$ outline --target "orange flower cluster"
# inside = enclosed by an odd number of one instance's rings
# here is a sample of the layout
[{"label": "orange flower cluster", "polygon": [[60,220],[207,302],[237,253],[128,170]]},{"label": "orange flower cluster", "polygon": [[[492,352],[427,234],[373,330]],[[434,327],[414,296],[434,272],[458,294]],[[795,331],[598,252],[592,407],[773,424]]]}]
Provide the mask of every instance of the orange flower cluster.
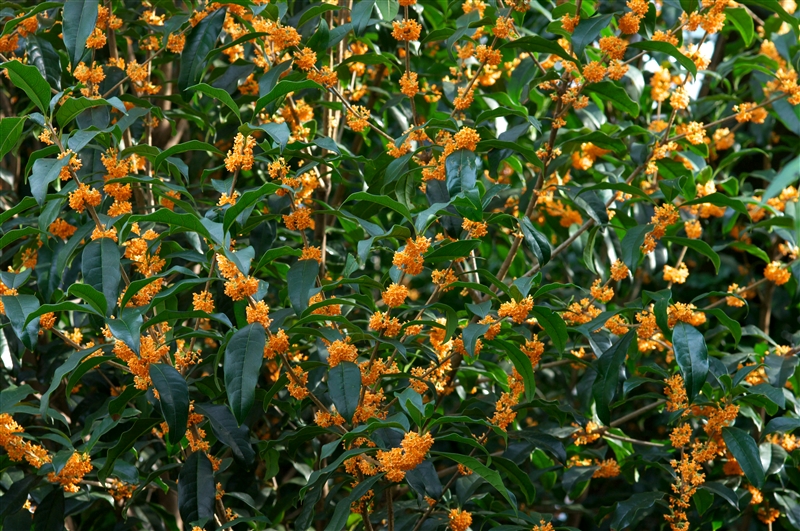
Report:
[{"label": "orange flower cluster", "polygon": [[52,482],[61,484],[65,492],[78,492],[80,483],[85,475],[92,471],[93,467],[89,455],[84,453],[80,453],[76,451],[72,454],[63,467],[58,473],[52,472],[48,472],[48,480]]},{"label": "orange flower cluster", "polygon": [[4,448],[10,460],[17,462],[24,460],[37,469],[47,463],[50,463],[52,459],[45,448],[39,445],[27,441],[19,434],[24,433],[24,429],[7,413],[2,413],[0,416],[0,446]]},{"label": "orange flower cluster", "polygon": [[489,421],[505,432],[507,428],[515,419],[517,414],[513,408],[519,403],[519,397],[525,390],[524,383],[521,375],[514,368],[508,379],[509,391],[502,393],[496,404],[496,411]]},{"label": "orange flower cluster", "polygon": [[667,398],[667,410],[672,412],[682,410],[688,408],[688,400],[683,379],[680,374],[676,374],[665,380],[667,387],[665,390],[665,394]]},{"label": "orange flower cluster", "polygon": [[82,214],[87,207],[95,207],[99,205],[101,201],[101,196],[99,192],[85,183],[81,183],[76,190],[69,193],[69,203],[70,207]]},{"label": "orange flower cluster", "polygon": [[618,462],[614,459],[608,459],[602,461],[596,460],[595,464],[599,467],[592,475],[593,478],[613,478],[619,476],[621,471]]},{"label": "orange flower cluster", "polygon": [[216,255],[220,273],[227,281],[225,284],[225,294],[236,301],[245,299],[255,294],[258,290],[258,281],[256,278],[244,275],[233,262],[229,260],[221,253]]},{"label": "orange flower cluster", "polygon": [[246,170],[250,170],[254,164],[253,151],[257,141],[252,137],[248,136],[245,138],[241,133],[237,133],[232,149],[228,151],[225,161],[226,168],[229,172],[233,172],[239,169]]},{"label": "orange flower cluster", "polygon": [[791,272],[787,269],[778,261],[772,261],[764,270],[764,277],[779,286],[788,282],[791,278]]},{"label": "orange flower cluster", "polygon": [[193,311],[202,311],[210,314],[214,312],[214,303],[213,298],[210,292],[205,290],[201,292],[193,294]]},{"label": "orange flower cluster", "polygon": [[77,227],[71,224],[60,218],[58,218],[53,222],[51,223],[48,229],[53,235],[64,240],[68,239],[74,234],[77,229]]},{"label": "orange flower cluster", "polygon": [[404,437],[400,447],[394,448],[388,451],[379,450],[377,453],[377,459],[380,464],[380,470],[386,473],[386,477],[389,481],[398,482],[403,480],[406,472],[415,469],[424,459],[433,444],[434,440],[430,433],[426,433],[422,435],[416,432],[407,432]]},{"label": "orange flower cluster", "polygon": [[343,361],[354,362],[358,359],[358,351],[356,347],[350,343],[351,339],[347,337],[343,340],[337,340],[328,345],[328,362],[331,368],[336,366]]},{"label": "orange flower cluster", "polygon": [[466,531],[472,523],[472,517],[469,512],[458,509],[451,509],[449,515],[449,528],[453,531]]},{"label": "orange flower cluster", "polygon": [[408,296],[408,287],[396,283],[392,283],[382,294],[383,301],[387,304],[388,307],[393,308],[397,307],[403,304]]},{"label": "orange flower cluster", "polygon": [[395,21],[392,23],[393,27],[392,36],[399,41],[413,41],[419,39],[421,32],[421,25],[413,19],[405,19],[401,22]]},{"label": "orange flower cluster", "polygon": [[423,269],[423,255],[428,249],[431,242],[430,238],[423,236],[417,236],[415,240],[407,239],[405,249],[396,251],[393,258],[393,265],[395,266],[406,274],[413,276],[421,273]]},{"label": "orange flower cluster", "polygon": [[655,212],[651,219],[651,224],[655,225],[652,231],[648,232],[645,237],[644,242],[641,246],[641,250],[646,254],[653,252],[657,243],[666,233],[666,228],[679,220],[679,214],[675,206],[669,203],[655,207]]},{"label": "orange flower cluster", "polygon": [[149,373],[149,368],[152,363],[160,363],[169,353],[169,346],[163,342],[164,338],[156,332],[152,332],[147,335],[140,336],[140,347],[138,356],[130,348],[126,343],[116,338],[113,353],[124,362],[126,363],[134,377],[134,384],[137,389],[143,390],[147,390],[152,384]]},{"label": "orange flower cluster", "polygon": [[528,296],[520,301],[516,301],[512,300],[501,304],[498,314],[500,318],[510,317],[516,324],[521,324],[526,320],[528,315],[533,308],[534,302],[532,296]]}]

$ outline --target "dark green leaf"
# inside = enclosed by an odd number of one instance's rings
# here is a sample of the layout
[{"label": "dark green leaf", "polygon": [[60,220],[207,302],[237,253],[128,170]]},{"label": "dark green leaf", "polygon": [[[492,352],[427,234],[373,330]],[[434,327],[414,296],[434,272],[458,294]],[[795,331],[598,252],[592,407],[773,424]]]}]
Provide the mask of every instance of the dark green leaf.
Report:
[{"label": "dark green leaf", "polygon": [[154,162],[154,169],[157,170],[164,161],[168,158],[178,154],[190,151],[204,151],[220,155],[224,153],[211,144],[197,140],[191,140],[186,142],[178,144],[158,154]]},{"label": "dark green leaf", "polygon": [[71,157],[64,157],[60,159],[39,159],[34,162],[32,173],[29,179],[32,194],[40,206],[44,204],[48,188],[51,183],[58,179],[61,169],[69,163]]},{"label": "dark green leaf", "polygon": [[33,520],[33,531],[62,531],[65,527],[64,523],[65,517],[65,500],[63,488],[54,487],[36,508]]},{"label": "dark green leaf", "polygon": [[186,430],[189,411],[189,390],[185,379],[175,368],[170,365],[158,363],[150,364],[149,371],[150,377],[156,390],[158,391],[161,410],[169,428],[167,438],[170,444],[177,445],[184,436]]},{"label": "dark green leaf", "polygon": [[82,272],[85,283],[91,286],[103,294],[106,300],[106,315],[110,315],[116,304],[121,279],[120,262],[121,256],[117,245],[111,238],[101,238],[87,243],[82,255]]},{"label": "dark green leaf", "polygon": [[550,243],[544,235],[535,228],[530,220],[527,216],[523,216],[520,220],[520,224],[526,243],[536,258],[540,268],[550,261],[552,251]]},{"label": "dark green leaf", "polygon": [[377,482],[383,478],[383,474],[379,474],[359,482],[357,486],[352,490],[346,498],[338,502],[332,516],[324,531],[340,531],[345,527],[351,512],[351,504],[357,502],[373,488]]},{"label": "dark green leaf", "polygon": [[201,83],[189,87],[185,90],[190,91],[195,90],[218,100],[227,106],[236,116],[240,123],[242,122],[239,107],[228,92],[222,89],[213,87],[205,83]]},{"label": "dark green leaf", "polygon": [[7,388],[0,392],[0,414],[10,412],[11,409],[20,402],[35,392],[29,385],[25,384],[20,386]]},{"label": "dark green leaf", "polygon": [[470,323],[462,332],[462,338],[465,350],[470,356],[474,356],[477,342],[488,330],[490,326],[489,324]]},{"label": "dark green leaf", "polygon": [[636,524],[647,514],[651,511],[656,502],[662,499],[666,495],[662,492],[644,492],[635,494],[626,500],[617,503],[611,523],[611,529],[615,531],[621,531],[628,528],[634,529]]},{"label": "dark green leaf", "polygon": [[595,363],[597,374],[592,389],[592,394],[595,401],[598,418],[605,424],[610,424],[610,408],[615,396],[620,377],[620,370],[626,359],[628,349],[636,333],[631,330],[601,356]]},{"label": "dark green leaf", "polygon": [[65,0],[62,19],[63,33],[63,40],[68,52],[73,69],[78,65],[86,49],[86,41],[95,29],[98,13],[98,0]]},{"label": "dark green leaf", "polygon": [[312,292],[315,288],[316,284],[316,279],[319,272],[319,264],[313,260],[300,260],[291,266],[287,274],[288,295],[292,306],[299,317],[308,307]]},{"label": "dark green leaf", "polygon": [[436,454],[454,461],[465,466],[484,479],[501,494],[516,511],[518,506],[515,497],[506,487],[499,473],[489,468],[477,459],[466,455],[452,453],[436,452]]},{"label": "dark green leaf", "polygon": [[800,427],[800,419],[789,417],[780,417],[771,419],[762,433],[762,438],[773,433],[788,434]]},{"label": "dark green leaf", "polygon": [[75,370],[86,357],[100,349],[100,345],[91,348],[73,352],[65,362],[56,368],[49,386],[45,393],[42,396],[40,400],[40,413],[43,418],[47,418],[47,412],[49,405],[49,399],[51,395],[61,384],[62,379],[68,374]]},{"label": "dark green leaf", "polygon": [[684,246],[698,252],[711,260],[715,268],[715,272],[719,274],[720,260],[719,255],[705,242],[701,240],[679,237],[669,236],[662,238],[662,241]]},{"label": "dark green leaf", "polygon": [[682,374],[690,403],[696,398],[705,383],[709,369],[708,352],[703,335],[695,327],[683,322],[679,322],[674,326],[672,339],[675,357]]},{"label": "dark green leaf", "polygon": [[209,420],[214,436],[223,444],[229,447],[237,460],[246,465],[252,464],[255,456],[249,437],[249,429],[245,426],[238,426],[235,418],[228,407],[222,405],[196,404],[195,408]]},{"label": "dark green leaf", "polygon": [[227,10],[223,8],[214,11],[203,19],[192,29],[184,49],[181,55],[180,71],[178,81],[178,87],[181,92],[186,91],[188,87],[198,83],[207,64],[205,59],[207,55],[214,47],[221,32]]},{"label": "dark green leaf", "polygon": [[425,260],[433,263],[454,260],[468,256],[470,252],[476,249],[480,246],[481,241],[476,239],[470,239],[466,240],[459,240],[454,242],[450,242],[443,245],[432,251],[425,256]]},{"label": "dark green leaf", "polygon": [[361,374],[360,370],[356,364],[349,362],[341,362],[331,369],[328,374],[328,387],[331,398],[337,410],[347,422],[351,422],[354,414],[358,405],[361,389]]},{"label": "dark green leaf", "polygon": [[697,76],[697,68],[693,61],[683,54],[673,45],[669,43],[661,41],[652,41],[644,40],[632,44],[628,47],[650,52],[658,52],[667,54],[674,58],[688,71],[695,77]]},{"label": "dark green leaf", "polygon": [[11,323],[11,326],[17,336],[27,348],[33,349],[37,341],[39,328],[39,320],[35,319],[27,324],[25,324],[29,315],[34,312],[40,307],[40,303],[36,296],[30,295],[18,295],[14,296],[2,296],[2,301],[5,308],[5,314]]},{"label": "dark green leaf", "polygon": [[108,315],[107,310],[107,305],[105,297],[98,290],[87,284],[72,284],[68,289],[68,294],[78,297],[82,299],[96,310],[102,315]]},{"label": "dark green leaf", "polygon": [[751,44],[755,35],[754,23],[752,18],[745,8],[729,8],[724,11],[728,20],[730,20],[739,32],[744,40],[745,46],[749,47]]},{"label": "dark green leaf", "polygon": [[394,211],[400,214],[411,223],[414,223],[410,212],[407,207],[387,196],[375,195],[365,192],[357,192],[349,196],[346,202],[353,201],[363,201],[378,204]]},{"label": "dark green leaf", "polygon": [[635,272],[638,266],[641,255],[641,250],[640,248],[644,241],[646,234],[652,230],[652,225],[637,225],[627,230],[621,242],[622,260],[631,271]]},{"label": "dark green leaf", "polygon": [[0,119],[0,159],[1,159],[12,150],[20,138],[26,119],[25,117],[9,117]]},{"label": "dark green leaf", "polygon": [[191,524],[200,520],[212,519],[214,515],[215,497],[216,491],[212,465],[205,453],[201,451],[192,453],[186,460],[179,473],[178,486],[178,503],[180,514],[184,522]]},{"label": "dark green leaf", "polygon": [[258,323],[252,323],[237,331],[231,338],[226,347],[224,361],[224,374],[226,391],[229,405],[237,421],[241,425],[250,411],[254,402],[255,392],[262,363],[266,339],[264,327]]},{"label": "dark green leaf", "polygon": [[586,92],[598,94],[605,101],[609,101],[616,108],[631,115],[632,118],[638,118],[640,111],[639,104],[633,101],[628,94],[622,87],[615,83],[610,81],[603,81],[598,83],[591,83],[586,85],[585,90]]},{"label": "dark green leaf", "polygon": [[132,350],[138,354],[140,343],[140,332],[143,321],[140,311],[134,310],[124,310],[119,319],[107,319],[106,322],[113,336],[117,339],[122,341]]},{"label": "dark green leaf", "polygon": [[50,86],[35,66],[23,65],[18,61],[14,60],[2,64],[2,68],[6,68],[10,79],[13,84],[25,92],[31,100],[39,109],[43,114],[47,114],[51,97],[51,93]]},{"label": "dark green leaf", "polygon": [[737,461],[749,482],[759,489],[763,487],[765,480],[765,475],[759,455],[758,447],[754,439],[746,432],[740,429],[733,427],[723,427],[722,432],[723,440]]},{"label": "dark green leaf", "polygon": [[375,0],[364,0],[354,4],[351,13],[351,21],[355,35],[357,36],[361,36],[365,30],[371,17],[375,3]]},{"label": "dark green leaf", "polygon": [[552,342],[560,357],[565,349],[568,341],[568,337],[566,325],[562,317],[548,308],[543,306],[534,306],[531,312]]},{"label": "dark green leaf", "polygon": [[460,193],[474,189],[477,181],[477,172],[476,157],[473,151],[466,149],[460,149],[447,156],[445,165],[446,167],[446,179],[448,191],[452,197]]},{"label": "dark green leaf", "polygon": [[596,40],[603,28],[608,27],[612,17],[611,13],[606,15],[600,15],[585,19],[582,18],[577,26],[573,31],[571,39],[574,51],[579,57],[583,56],[584,48]]},{"label": "dark green leaf", "polygon": [[556,41],[551,41],[538,36],[527,36],[504,44],[499,48],[518,48],[528,52],[532,52],[556,55],[567,61],[574,62],[579,65],[581,61],[569,55],[567,51],[562,48]]}]

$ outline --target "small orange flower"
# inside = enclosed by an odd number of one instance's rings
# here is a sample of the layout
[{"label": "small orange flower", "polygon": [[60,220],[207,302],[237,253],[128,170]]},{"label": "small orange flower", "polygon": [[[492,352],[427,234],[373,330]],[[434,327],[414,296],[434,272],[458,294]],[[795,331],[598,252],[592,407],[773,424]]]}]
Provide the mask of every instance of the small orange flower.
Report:
[{"label": "small orange flower", "polygon": [[399,41],[411,41],[418,40],[421,33],[421,25],[413,19],[406,19],[401,22],[393,21],[393,27],[392,36]]}]

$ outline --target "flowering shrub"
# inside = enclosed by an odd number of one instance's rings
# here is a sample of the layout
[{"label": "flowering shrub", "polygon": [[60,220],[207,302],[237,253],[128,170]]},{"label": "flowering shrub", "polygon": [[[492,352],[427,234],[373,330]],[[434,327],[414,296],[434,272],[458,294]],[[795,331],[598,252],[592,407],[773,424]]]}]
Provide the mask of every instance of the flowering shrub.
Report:
[{"label": "flowering shrub", "polygon": [[3,209],[0,218],[0,360],[0,521],[5,529],[319,529],[521,529],[800,529],[798,376],[800,96],[797,79],[799,20],[794,0],[464,0],[366,0],[332,3],[244,0],[223,4],[70,0],[0,6],[0,147]]}]

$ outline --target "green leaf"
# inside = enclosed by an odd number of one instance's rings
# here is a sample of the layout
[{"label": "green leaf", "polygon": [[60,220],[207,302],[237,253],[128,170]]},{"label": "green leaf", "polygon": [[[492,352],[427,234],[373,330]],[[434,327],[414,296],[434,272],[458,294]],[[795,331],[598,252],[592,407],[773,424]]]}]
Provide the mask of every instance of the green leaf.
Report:
[{"label": "green leaf", "polygon": [[[211,222],[207,219],[205,224],[195,215],[187,213],[183,214],[174,212],[165,208],[161,208],[150,214],[142,215],[134,215],[129,218],[130,223],[146,221],[165,224],[170,228],[170,233],[174,233],[176,228],[184,229],[194,232],[221,246],[222,241],[222,235],[221,224]],[[209,228],[215,225],[219,227],[219,233],[212,233]]]},{"label": "green leaf", "polygon": [[610,81],[603,81],[596,83],[590,83],[586,85],[584,90],[589,93],[595,93],[602,97],[603,101],[608,101],[616,108],[628,114],[633,118],[638,118],[640,111],[639,104],[633,101],[628,94],[622,87],[615,83]]},{"label": "green leaf", "polygon": [[287,274],[288,295],[292,306],[298,316],[302,314],[308,307],[312,292],[315,288],[316,284],[316,279],[319,272],[319,264],[314,260],[300,260],[291,266]]},{"label": "green leaf", "polygon": [[241,124],[242,122],[239,107],[228,92],[222,89],[213,87],[205,83],[200,83],[187,88],[186,91],[191,91],[195,90],[218,100],[225,104],[234,113]]},{"label": "green leaf", "polygon": [[[318,16],[328,11],[333,11],[341,9],[341,7],[337,5],[325,4],[320,5],[312,6],[307,9],[302,15],[297,23],[297,28],[302,27],[305,23]],[[362,2],[356,5],[360,5]]]},{"label": "green leaf", "polygon": [[271,91],[257,100],[255,107],[254,115],[258,115],[263,108],[270,103],[287,94],[293,92],[297,92],[304,89],[322,89],[323,87],[315,82],[307,79],[301,81],[283,80],[279,81]]},{"label": "green leaf", "polygon": [[718,206],[722,206],[729,207],[742,214],[749,217],[749,213],[746,207],[742,201],[732,198],[718,192],[688,201],[682,204],[684,206],[690,206],[699,204],[708,203]]},{"label": "green leaf", "polygon": [[691,73],[693,77],[697,77],[697,68],[693,61],[683,54],[673,45],[669,43],[660,41],[651,41],[643,40],[629,45],[629,48],[637,49],[650,52],[658,52],[667,54],[676,59],[681,66]]},{"label": "green leaf", "polygon": [[187,383],[183,376],[171,365],[159,363],[150,364],[149,371],[150,377],[156,390],[158,391],[161,410],[169,428],[167,439],[171,445],[178,445],[186,432],[189,410],[189,391]]},{"label": "green leaf", "polygon": [[445,162],[446,172],[446,181],[448,191],[452,197],[462,192],[466,192],[475,188],[477,180],[477,170],[476,157],[474,152],[467,149],[460,149],[448,155]]},{"label": "green leaf", "polygon": [[189,86],[196,85],[201,79],[204,70],[208,64],[205,59],[207,55],[214,47],[221,32],[227,10],[223,8],[216,10],[204,18],[193,28],[181,55],[180,70],[178,81],[178,87],[181,92],[186,91]]},{"label": "green leaf", "polygon": [[331,399],[336,407],[336,409],[348,423],[352,422],[352,419],[358,406],[361,389],[361,373],[359,368],[356,364],[349,362],[341,362],[329,370],[328,377],[328,388]]},{"label": "green leaf", "polygon": [[534,398],[536,389],[534,371],[530,358],[526,355],[512,342],[495,339],[491,343],[499,345],[505,350],[512,362],[517,372],[523,377],[523,381],[525,388],[525,397],[528,402]]},{"label": "green leaf", "polygon": [[477,342],[489,329],[490,325],[488,324],[469,323],[462,333],[462,339],[464,347],[469,356],[474,356]]},{"label": "green leaf", "polygon": [[262,363],[266,339],[264,327],[258,322],[247,325],[236,332],[231,338],[226,347],[224,361],[224,370],[225,386],[229,405],[237,421],[241,425],[248,414],[254,402],[255,392]]},{"label": "green leaf", "polygon": [[103,294],[107,302],[106,315],[109,315],[116,305],[121,277],[120,265],[121,255],[117,245],[111,238],[100,238],[100,239],[89,242],[84,249],[82,256],[82,272],[85,283],[91,286]]},{"label": "green leaf", "polygon": [[752,17],[748,14],[747,10],[742,8],[729,8],[725,10],[726,18],[731,21],[743,38],[746,47],[749,47],[754,39],[755,33],[754,25]]},{"label": "green leaf", "polygon": [[501,46],[500,49],[509,48],[517,48],[529,52],[534,52],[558,56],[564,60],[574,62],[580,66],[581,62],[580,60],[569,55],[567,51],[562,48],[556,41],[551,41],[538,36],[527,36],[507,43]]},{"label": "green leaf", "polygon": [[656,502],[662,499],[666,495],[662,492],[644,492],[635,494],[626,500],[617,503],[611,523],[611,529],[615,531],[621,531],[628,528],[635,529],[638,522],[647,514],[651,511]]},{"label": "green leaf", "polygon": [[106,323],[113,336],[117,339],[124,342],[131,350],[138,354],[140,345],[140,332],[143,321],[140,311],[136,310],[123,310],[119,319],[107,319]]},{"label": "green leaf", "polygon": [[459,240],[454,242],[450,242],[443,245],[425,255],[425,260],[433,263],[437,262],[454,260],[468,256],[470,252],[478,248],[481,244],[481,240],[475,239],[470,239],[466,240]]},{"label": "green leaf", "polygon": [[154,171],[157,171],[161,164],[168,158],[178,154],[190,151],[204,151],[220,155],[225,154],[214,146],[205,142],[197,140],[191,140],[186,142],[176,145],[158,154],[154,162]]},{"label": "green leaf", "polygon": [[26,325],[26,321],[29,315],[34,312],[40,307],[40,303],[36,296],[32,295],[21,295],[9,296],[2,296],[2,300],[5,310],[5,314],[11,323],[11,326],[17,336],[28,349],[33,349],[37,341],[39,328],[39,320],[35,319]]},{"label": "green leaf", "polygon": [[506,487],[499,473],[489,468],[477,459],[466,455],[442,452],[435,452],[436,454],[454,461],[465,466],[485,480],[500,493],[516,512],[518,507],[517,502],[513,494]]},{"label": "green leaf", "polygon": [[379,12],[381,16],[384,21],[393,21],[399,12],[399,4],[398,0],[377,0],[376,3]]},{"label": "green leaf", "polygon": [[703,310],[705,313],[713,315],[719,320],[722,325],[726,327],[730,331],[734,338],[735,343],[738,344],[741,339],[742,333],[741,324],[737,321],[731,318],[720,308],[711,308],[713,309]]},{"label": "green leaf", "polygon": [[798,177],[800,177],[800,157],[797,157],[784,165],[781,170],[770,183],[760,200],[765,203],[770,199],[779,195],[783,189],[792,184],[797,184]]},{"label": "green leaf", "polygon": [[87,284],[73,284],[67,290],[68,294],[79,297],[95,309],[102,315],[108,315],[107,310],[107,303],[103,294],[93,287]]},{"label": "green leaf", "polygon": [[[357,36],[361,36],[367,27],[375,5],[375,0],[363,0],[354,4],[351,13],[351,21],[355,35]],[[302,25],[298,23],[298,27]]]},{"label": "green leaf", "polygon": [[189,455],[180,471],[178,481],[178,504],[180,514],[184,522],[190,525],[200,520],[207,520],[212,519],[214,515],[215,497],[216,491],[212,465],[206,454],[200,450]]},{"label": "green leaf", "polygon": [[720,264],[720,257],[707,243],[702,240],[670,236],[662,238],[662,241],[684,246],[698,252],[711,260],[715,268],[715,271],[718,275]]},{"label": "green leaf", "polygon": [[594,42],[604,28],[608,27],[612,17],[611,13],[606,15],[600,15],[585,19],[582,18],[577,26],[573,31],[571,40],[572,42],[574,53],[579,56],[583,56],[583,53],[586,46]]},{"label": "green leaf", "polygon": [[5,413],[9,413],[14,406],[35,392],[28,384],[25,384],[20,386],[7,388],[0,392],[0,414]]},{"label": "green leaf", "polygon": [[684,380],[689,401],[692,402],[700,392],[706,380],[709,368],[708,353],[703,335],[695,327],[683,322],[679,322],[674,327],[672,340],[675,357]]},{"label": "green leaf", "polygon": [[509,480],[519,486],[528,504],[533,504],[535,501],[536,491],[535,487],[528,474],[523,471],[515,462],[507,458],[497,456],[493,458],[492,462]]},{"label": "green leaf", "polygon": [[279,145],[281,154],[288,144],[289,138],[291,134],[290,130],[285,122],[279,123],[273,123],[258,125],[257,128],[265,131],[273,139],[275,143]]},{"label": "green leaf", "polygon": [[223,231],[227,232],[236,220],[237,217],[249,207],[280,189],[275,183],[266,183],[259,188],[243,193],[236,202],[236,204],[226,209],[223,221]]},{"label": "green leaf", "polygon": [[723,427],[722,432],[723,440],[728,448],[736,459],[749,482],[759,489],[763,487],[765,480],[765,473],[760,459],[758,447],[754,439],[746,432],[740,429],[733,427]]},{"label": "green leaf", "polygon": [[63,488],[53,488],[37,507],[33,520],[33,531],[61,531],[64,529],[65,511],[65,500]]},{"label": "green leaf", "polygon": [[546,237],[534,227],[531,221],[526,215],[519,219],[521,228],[524,236],[525,242],[533,253],[537,260],[540,268],[550,261],[552,252],[550,244]]},{"label": "green leaf", "polygon": [[755,6],[762,9],[767,9],[777,14],[779,18],[797,30],[800,26],[800,20],[788,13],[781,4],[780,0],[742,0],[742,3]]},{"label": "green leaf", "polygon": [[34,162],[32,172],[29,181],[32,194],[41,207],[44,203],[48,188],[51,183],[58,179],[61,169],[69,163],[70,157],[66,156],[60,159],[39,159]]},{"label": "green leaf", "polygon": [[382,473],[358,482],[358,485],[350,491],[349,495],[344,499],[337,502],[332,516],[324,531],[341,531],[346,525],[351,512],[351,504],[356,503],[372,489],[373,489],[376,483],[383,478],[384,474]]},{"label": "green leaf", "polygon": [[78,65],[86,49],[86,41],[95,28],[98,15],[98,0],[65,0],[62,17],[63,35],[63,41],[69,53],[69,58],[73,69]]},{"label": "green leaf", "polygon": [[770,420],[762,434],[762,438],[773,433],[788,434],[800,427],[800,419],[789,417],[778,417]]},{"label": "green leaf", "polygon": [[12,150],[17,143],[21,135],[25,123],[26,117],[11,117],[0,119],[0,159],[1,159]]},{"label": "green leaf", "polygon": [[69,98],[61,105],[56,113],[56,118],[62,129],[87,109],[103,106],[110,105],[106,100],[98,98],[94,99],[82,97],[78,98]]},{"label": "green leaf", "polygon": [[598,418],[607,426],[610,422],[610,408],[615,396],[620,376],[620,370],[626,359],[628,349],[635,335],[635,331],[630,331],[607,350],[603,354],[595,363],[597,374],[592,387],[592,395],[595,401]]},{"label": "green leaf", "polygon": [[628,229],[621,241],[622,260],[631,271],[635,272],[638,266],[641,256],[641,250],[640,248],[644,241],[646,234],[652,230],[652,225],[637,225]]},{"label": "green leaf", "polygon": [[0,523],[8,515],[16,513],[22,509],[28,497],[30,491],[41,479],[33,474],[27,474],[13,483],[3,496],[3,502],[0,506]]},{"label": "green leaf", "polygon": [[348,197],[345,203],[352,201],[363,201],[378,204],[388,208],[402,215],[406,219],[413,224],[413,220],[410,212],[407,207],[387,196],[379,195],[374,195],[367,192],[356,192]]},{"label": "green leaf", "polygon": [[244,465],[248,465],[252,464],[255,457],[255,453],[250,442],[249,433],[249,429],[245,426],[238,426],[235,418],[228,407],[222,405],[196,404],[195,408],[209,420],[214,435],[221,443],[230,448],[235,458]]},{"label": "green leaf", "polygon": [[35,66],[22,65],[19,61],[15,60],[1,64],[2,68],[6,68],[11,82],[17,87],[25,92],[31,100],[39,109],[43,114],[47,114],[51,97],[51,90],[49,85]]},{"label": "green leaf", "polygon": [[531,312],[552,342],[557,351],[560,356],[564,351],[568,341],[568,337],[566,325],[562,317],[548,308],[543,306],[534,306]]},{"label": "green leaf", "polygon": [[44,419],[48,418],[47,412],[49,405],[49,399],[52,394],[61,384],[62,379],[68,374],[75,370],[86,357],[100,349],[100,344],[90,348],[73,352],[64,363],[56,368],[48,388],[42,396],[40,400],[40,407],[39,412]]},{"label": "green leaf", "polygon": [[749,387],[749,392],[752,394],[762,395],[782,409],[785,409],[786,405],[786,400],[782,390],[775,387],[767,383],[763,383]]}]

